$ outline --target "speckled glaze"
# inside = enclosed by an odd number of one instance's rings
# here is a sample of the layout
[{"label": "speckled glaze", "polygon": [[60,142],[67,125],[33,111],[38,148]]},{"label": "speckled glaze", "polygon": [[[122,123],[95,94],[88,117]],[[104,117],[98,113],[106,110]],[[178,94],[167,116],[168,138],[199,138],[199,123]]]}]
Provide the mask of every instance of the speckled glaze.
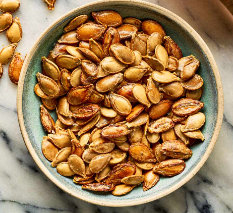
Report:
[{"label": "speckled glaze", "polygon": [[[152,201],[162,197],[170,193],[178,188],[192,178],[205,162],[212,150],[218,135],[222,121],[223,111],[223,96],[220,78],[214,59],[207,46],[197,33],[183,20],[171,12],[161,7],[149,3],[138,1],[127,1],[121,0],[119,1],[100,1],[83,6],[72,11],[57,21],[43,33],[28,55],[24,65],[20,79],[18,90],[18,115],[21,131],[28,149],[33,158],[39,167],[51,181],[52,181],[59,187],[68,193],[80,199],[96,204],[107,206],[127,206],[136,205]],[[116,197],[109,194],[97,193],[81,190],[81,186],[74,184],[71,179],[59,175],[56,171],[44,157],[41,151],[41,142],[42,138],[45,134],[40,122],[39,107],[41,103],[40,99],[34,94],[34,86],[36,83],[35,73],[41,72],[41,57],[48,54],[51,49],[53,48],[54,44],[61,35],[64,27],[71,19],[80,14],[89,14],[93,11],[104,10],[113,9],[119,12],[123,17],[132,16],[141,19],[153,19],[159,22],[164,27],[166,31],[178,44],[181,48],[184,56],[192,54],[196,56],[200,61],[201,65],[198,72],[203,78],[205,83],[202,99],[205,105],[204,110],[206,117],[206,123],[203,130],[206,140],[192,148],[193,152],[192,158],[187,161],[185,170],[181,174],[171,178],[162,178],[157,185],[150,190],[143,192],[142,187],[138,187],[128,194],[121,197]]]}]

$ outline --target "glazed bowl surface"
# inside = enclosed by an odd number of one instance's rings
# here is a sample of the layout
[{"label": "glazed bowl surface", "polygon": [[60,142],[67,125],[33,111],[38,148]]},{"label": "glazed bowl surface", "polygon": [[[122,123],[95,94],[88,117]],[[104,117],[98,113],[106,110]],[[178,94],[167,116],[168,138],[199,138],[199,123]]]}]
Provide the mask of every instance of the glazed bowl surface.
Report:
[{"label": "glazed bowl surface", "polygon": [[[223,95],[220,77],[215,61],[208,47],[194,29],[182,19],[173,13],[159,6],[141,1],[130,0],[130,1],[125,0],[111,1],[99,1],[91,3],[75,9],[60,18],[41,35],[27,56],[22,70],[18,88],[17,106],[18,110],[18,117],[21,130],[25,143],[31,155],[36,163],[45,175],[60,188],[75,197],[99,205],[116,207],[121,206],[129,206],[143,204],[160,198],[172,192],[180,187],[192,178],[202,166],[210,154],[213,148],[220,130],[223,114]],[[201,101],[205,104],[204,111],[206,118],[206,123],[203,129],[203,133],[205,137],[205,141],[192,147],[193,155],[186,163],[186,168],[181,174],[171,178],[161,178],[157,185],[144,193],[142,187],[138,187],[128,194],[124,196],[118,197],[111,195],[111,193],[95,193],[88,191],[82,190],[80,186],[73,183],[72,179],[64,177],[58,174],[55,168],[52,168],[49,161],[43,156],[41,149],[41,141],[45,133],[40,122],[40,114],[39,107],[41,103],[40,99],[34,94],[34,85],[37,83],[35,74],[41,71],[41,57],[47,55],[62,34],[64,26],[73,18],[78,15],[85,14],[90,15],[91,11],[108,10],[114,10],[119,12],[124,17],[132,16],[141,19],[153,19],[159,22],[164,28],[167,34],[176,41],[181,48],[184,56],[192,54],[199,59],[201,65],[198,72],[204,79],[204,89]]]}]

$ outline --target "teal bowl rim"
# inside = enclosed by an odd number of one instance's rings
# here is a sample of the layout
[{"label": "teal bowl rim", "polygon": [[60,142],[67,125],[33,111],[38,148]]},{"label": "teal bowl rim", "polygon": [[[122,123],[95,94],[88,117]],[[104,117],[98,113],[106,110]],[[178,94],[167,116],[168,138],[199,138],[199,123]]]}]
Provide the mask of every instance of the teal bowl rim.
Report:
[{"label": "teal bowl rim", "polygon": [[[33,159],[38,166],[45,175],[55,184],[64,191],[73,196],[87,202],[104,206],[119,207],[128,206],[132,206],[147,203],[163,197],[169,194],[177,189],[183,185],[191,179],[198,171],[203,165],[209,156],[212,151],[220,131],[223,118],[223,92],[220,75],[215,61],[212,54],[206,44],[200,36],[188,23],[178,16],[172,12],[160,6],[150,3],[142,1],[136,0],[101,0],[86,4],[73,10],[72,10],[57,20],[41,34],[38,40],[37,40],[27,56],[23,65],[18,85],[17,100],[17,106],[18,120],[20,128],[25,144],[29,151]],[[126,3],[131,3],[135,5],[149,8],[153,8],[157,12],[173,20],[187,29],[187,30],[195,39],[197,43],[201,46],[203,51],[206,55],[212,69],[216,81],[217,93],[218,97],[217,114],[217,119],[215,127],[214,133],[208,146],[204,154],[198,164],[191,170],[189,174],[171,187],[163,191],[157,195],[148,197],[147,199],[143,198],[138,199],[134,201],[121,202],[117,203],[106,200],[105,201],[91,200],[88,197],[80,195],[76,192],[70,190],[50,173],[46,167],[41,161],[37,155],[29,139],[24,122],[22,106],[22,100],[24,81],[28,66],[31,60],[32,56],[41,40],[43,36],[47,34],[52,28],[62,20],[71,15],[75,13],[82,8],[90,7],[96,4],[104,4],[105,2]]]}]

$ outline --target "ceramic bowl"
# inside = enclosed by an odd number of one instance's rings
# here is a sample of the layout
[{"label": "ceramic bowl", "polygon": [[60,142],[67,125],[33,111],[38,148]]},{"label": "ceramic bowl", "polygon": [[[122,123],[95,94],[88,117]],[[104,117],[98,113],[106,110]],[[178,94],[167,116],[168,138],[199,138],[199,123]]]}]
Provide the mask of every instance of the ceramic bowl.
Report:
[{"label": "ceramic bowl", "polygon": [[[33,159],[45,175],[60,188],[75,197],[84,200],[88,202],[105,206],[131,206],[146,203],[160,198],[172,192],[180,187],[192,178],[202,166],[210,154],[213,148],[220,130],[223,114],[223,93],[219,73],[213,57],[207,46],[194,29],[182,19],[173,13],[159,6],[145,2],[130,0],[121,0],[113,1],[100,1],[88,4],[73,10],[59,19],[42,34],[27,56],[22,71],[18,87],[18,117],[21,130],[25,143]],[[41,151],[41,142],[42,138],[45,134],[41,125],[40,120],[39,107],[41,103],[40,99],[34,94],[33,88],[37,81],[35,75],[37,72],[41,72],[41,57],[47,55],[52,48],[54,44],[61,35],[64,27],[71,19],[80,14],[89,14],[93,11],[104,10],[116,10],[124,17],[132,16],[141,19],[153,19],[159,22],[165,29],[167,33],[176,41],[183,51],[184,56],[192,54],[196,56],[200,61],[201,65],[198,71],[204,79],[204,90],[202,100],[205,104],[204,111],[206,115],[206,123],[203,130],[205,141],[193,147],[193,154],[192,158],[188,160],[184,172],[172,178],[162,178],[156,186],[144,193],[142,187],[138,187],[128,194],[121,197],[114,196],[109,193],[94,193],[89,191],[81,190],[81,186],[74,184],[71,179],[62,176],[57,173],[55,168],[50,167],[50,162],[45,159]]]}]

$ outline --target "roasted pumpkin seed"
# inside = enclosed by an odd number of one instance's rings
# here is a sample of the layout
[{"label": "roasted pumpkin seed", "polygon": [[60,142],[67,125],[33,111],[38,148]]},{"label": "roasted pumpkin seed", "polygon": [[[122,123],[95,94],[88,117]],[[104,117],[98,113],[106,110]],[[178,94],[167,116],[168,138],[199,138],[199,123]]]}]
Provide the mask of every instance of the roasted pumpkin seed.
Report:
[{"label": "roasted pumpkin seed", "polygon": [[168,54],[165,48],[160,44],[158,44],[155,49],[155,57],[160,61],[161,61],[165,68],[167,67],[168,61]]},{"label": "roasted pumpkin seed", "polygon": [[133,175],[125,177],[120,181],[123,183],[127,185],[137,185],[141,184],[144,180],[144,176],[142,175]]},{"label": "roasted pumpkin seed", "polygon": [[47,136],[44,136],[42,141],[41,146],[42,152],[46,159],[50,161],[53,161],[58,152],[58,148],[55,146],[49,141]]},{"label": "roasted pumpkin seed", "polygon": [[75,173],[71,169],[68,163],[69,162],[62,162],[58,164],[56,168],[58,173],[63,176],[69,177],[75,175]]},{"label": "roasted pumpkin seed", "polygon": [[17,46],[17,43],[12,43],[14,44],[11,44],[3,48],[0,52],[0,64],[4,65],[8,63],[14,54],[15,50]]},{"label": "roasted pumpkin seed", "polygon": [[148,107],[148,109],[151,105],[151,104],[148,99],[146,94],[146,90],[142,85],[138,84],[136,84],[133,88],[133,95],[136,100],[142,104]]},{"label": "roasted pumpkin seed", "polygon": [[163,92],[169,97],[173,99],[176,99],[180,97],[184,94],[184,89],[181,83],[179,82],[173,82],[168,84],[162,85],[160,86],[160,90]]},{"label": "roasted pumpkin seed", "polygon": [[183,56],[182,52],[180,48],[175,41],[170,38],[170,36],[165,36],[164,39],[164,46],[167,51],[168,55],[171,56],[172,56],[178,59],[182,58]]},{"label": "roasted pumpkin seed", "polygon": [[174,56],[169,56],[168,59],[168,63],[167,70],[170,71],[176,71],[178,68],[178,62],[177,58],[173,57]]},{"label": "roasted pumpkin seed", "polygon": [[170,118],[166,117],[163,117],[155,121],[151,122],[148,128],[148,131],[151,133],[159,133],[164,132],[174,127],[174,123]]},{"label": "roasted pumpkin seed", "polygon": [[204,88],[199,88],[201,89],[193,90],[187,90],[185,96],[186,94],[186,98],[190,98],[196,100],[200,100],[202,95],[203,89]]},{"label": "roasted pumpkin seed", "polygon": [[202,141],[206,140],[205,139],[204,136],[200,130],[195,130],[197,131],[185,132],[183,133],[186,137],[194,139],[198,139]]},{"label": "roasted pumpkin seed", "polygon": [[68,134],[57,133],[55,134],[50,134],[48,135],[48,139],[56,146],[61,149],[67,147],[71,147],[72,143],[71,145],[71,140]]},{"label": "roasted pumpkin seed", "polygon": [[156,46],[161,44],[163,40],[162,35],[157,32],[152,33],[148,38],[147,41],[147,54],[151,56],[155,54],[155,50]]},{"label": "roasted pumpkin seed", "polygon": [[58,151],[55,157],[53,159],[52,164],[51,162],[52,167],[56,167],[59,163],[64,162],[66,162],[71,153],[71,147],[64,147],[66,148],[62,148],[59,152]]},{"label": "roasted pumpkin seed", "polygon": [[125,97],[126,98],[131,102],[135,102],[138,101],[134,98],[133,93],[133,87],[137,84],[131,83],[129,83],[125,85],[120,88],[117,92],[117,94],[118,94]]},{"label": "roasted pumpkin seed", "polygon": [[16,11],[20,6],[20,0],[1,0],[0,5],[0,10],[4,12],[11,12],[11,13]]},{"label": "roasted pumpkin seed", "polygon": [[119,186],[118,184],[112,192],[113,195],[116,196],[121,196],[126,194],[133,190],[133,189],[135,186],[126,185],[124,184],[120,184]]},{"label": "roasted pumpkin seed", "polygon": [[159,175],[155,174],[152,170],[147,172],[144,175],[143,190],[144,191],[146,191],[150,189],[156,185],[160,179]]},{"label": "roasted pumpkin seed", "polygon": [[197,112],[199,113],[192,115],[188,117],[184,126],[182,126],[181,131],[183,132],[187,132],[194,131],[199,129],[204,125],[205,121],[205,117],[204,113],[200,112]]},{"label": "roasted pumpkin seed", "polygon": [[59,67],[69,69],[73,69],[77,67],[81,62],[80,63],[80,59],[70,55],[58,55],[56,58],[56,63]]},{"label": "roasted pumpkin seed", "polygon": [[53,119],[49,113],[43,105],[41,105],[40,108],[40,117],[41,123],[45,131],[49,133],[54,133],[55,131],[55,127],[54,129],[55,124]]},{"label": "roasted pumpkin seed", "polygon": [[18,17],[14,17],[16,18],[14,19],[12,25],[7,29],[6,33],[8,40],[12,43],[17,43],[21,40],[22,36],[22,29],[20,21]]},{"label": "roasted pumpkin seed", "polygon": [[157,143],[159,141],[160,137],[161,136],[157,133],[151,133],[147,132],[146,136],[148,141],[151,143]]},{"label": "roasted pumpkin seed", "polygon": [[143,131],[141,127],[139,126],[134,128],[133,128],[128,137],[129,140],[131,144],[136,143],[140,143],[142,140],[143,135]]},{"label": "roasted pumpkin seed", "polygon": [[185,82],[182,82],[182,85],[185,89],[190,90],[195,90],[200,89],[203,85],[204,82],[203,81],[202,77],[200,75],[196,74],[192,77],[192,78]]},{"label": "roasted pumpkin seed", "polygon": [[142,22],[142,28],[143,32],[149,35],[150,35],[155,32],[158,32],[163,38],[166,34],[164,30],[161,25],[157,22],[153,20],[146,20]]},{"label": "roasted pumpkin seed", "polygon": [[[11,25],[13,21],[12,15],[9,13],[4,13],[0,15],[0,32],[2,32],[9,28]],[[1,2],[0,4],[0,9],[1,7]]]},{"label": "roasted pumpkin seed", "polygon": [[20,53],[16,52],[13,57],[12,60],[9,65],[8,71],[8,75],[10,79],[14,84],[18,84],[19,79],[22,67],[24,62],[23,58],[22,58]]},{"label": "roasted pumpkin seed", "polygon": [[180,78],[173,74],[168,71],[163,71],[157,72],[159,71],[154,71],[153,73],[152,71],[152,76],[153,80],[157,81],[155,82],[164,83],[170,83],[176,81],[180,81]]},{"label": "roasted pumpkin seed", "polygon": [[112,125],[108,125],[108,126],[103,128],[101,134],[103,137],[108,138],[116,138],[126,135],[128,135],[130,132],[129,128],[125,125],[117,124],[110,124]]},{"label": "roasted pumpkin seed", "polygon": [[[143,60],[151,67],[151,69],[158,71],[163,71],[165,68],[165,67],[163,63],[163,62],[156,58],[151,56],[143,56]],[[159,73],[161,72],[157,72]]]},{"label": "roasted pumpkin seed", "polygon": [[136,82],[140,80],[148,70],[139,66],[133,66],[135,67],[131,67],[127,69],[126,70],[124,73],[124,78],[129,81],[132,82]]},{"label": "roasted pumpkin seed", "polygon": [[144,56],[147,54],[147,43],[139,37],[139,35],[135,33],[135,34],[132,35],[131,43],[130,46],[133,51],[139,51],[143,57]]},{"label": "roasted pumpkin seed", "polygon": [[111,169],[109,166],[106,166],[102,171],[96,174],[95,179],[97,182],[100,182],[109,176]]},{"label": "roasted pumpkin seed", "polygon": [[93,158],[90,162],[89,167],[92,173],[98,173],[102,171],[108,164],[111,158],[111,155],[109,154],[100,154],[102,155],[98,155]]},{"label": "roasted pumpkin seed", "polygon": [[151,103],[155,104],[159,103],[159,102],[161,98],[160,92],[159,91],[152,79],[151,77],[147,79],[147,83],[146,92],[147,96]]},{"label": "roasted pumpkin seed", "polygon": [[88,17],[87,15],[80,15],[76,17],[70,21],[68,25],[64,28],[64,31],[67,32],[77,29],[77,27],[78,27],[87,21]]},{"label": "roasted pumpkin seed", "polygon": [[68,32],[62,35],[60,39],[59,38],[58,43],[63,44],[69,44],[73,45],[78,44],[79,40],[77,39],[77,35],[76,31],[72,31]]},{"label": "roasted pumpkin seed", "polygon": [[147,163],[135,162],[136,166],[142,169],[143,170],[149,170],[154,169],[152,168],[156,165],[153,163]]},{"label": "roasted pumpkin seed", "polygon": [[110,158],[109,164],[114,165],[120,163],[125,160],[127,156],[126,152],[121,151],[123,150],[116,149],[114,150],[110,153],[111,155],[111,160]]},{"label": "roasted pumpkin seed", "polygon": [[104,71],[105,72],[111,74],[117,73],[123,71],[125,69],[126,65],[123,64],[113,57],[105,57],[101,62],[100,64],[102,68]]},{"label": "roasted pumpkin seed", "polygon": [[149,121],[149,117],[147,113],[141,113],[140,115],[130,122],[126,123],[126,124],[129,128],[136,127],[140,126],[148,122]]},{"label": "roasted pumpkin seed", "polygon": [[70,155],[68,159],[68,163],[72,171],[76,174],[81,175],[79,176],[85,177],[85,165],[83,161],[78,155],[74,154],[73,154],[71,155]]},{"label": "roasted pumpkin seed", "polygon": [[121,40],[131,38],[133,34],[135,34],[138,30],[139,29],[135,26],[130,24],[124,24],[119,27],[117,29],[120,36],[120,38]]}]

